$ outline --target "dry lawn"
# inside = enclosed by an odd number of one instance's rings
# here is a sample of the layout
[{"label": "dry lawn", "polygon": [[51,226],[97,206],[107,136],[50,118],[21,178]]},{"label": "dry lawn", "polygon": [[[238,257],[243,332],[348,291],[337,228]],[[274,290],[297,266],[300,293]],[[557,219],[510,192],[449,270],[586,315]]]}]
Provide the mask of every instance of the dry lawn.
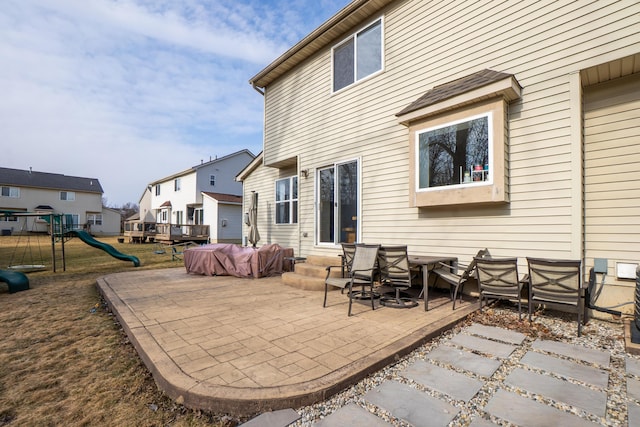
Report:
[{"label": "dry lawn", "polygon": [[[62,271],[62,264],[59,258],[56,273],[52,272],[50,236],[0,236],[0,269],[6,268],[13,256],[13,264],[45,264],[49,271],[29,273],[31,290],[9,294],[5,283],[0,282],[0,425],[40,426],[49,425],[224,426],[236,425],[239,421],[226,416],[189,410],[175,403],[161,393],[116,320],[103,303],[96,288],[96,279],[106,274],[134,269],[132,263],[115,259],[75,238],[65,243],[66,271]],[[181,261],[171,261],[171,254],[155,255],[153,244],[137,245],[117,242],[115,237],[98,239],[112,245],[122,252],[140,257],[141,269],[182,267]],[[32,249],[22,258],[27,242]],[[61,244],[56,247],[60,258]]]}]

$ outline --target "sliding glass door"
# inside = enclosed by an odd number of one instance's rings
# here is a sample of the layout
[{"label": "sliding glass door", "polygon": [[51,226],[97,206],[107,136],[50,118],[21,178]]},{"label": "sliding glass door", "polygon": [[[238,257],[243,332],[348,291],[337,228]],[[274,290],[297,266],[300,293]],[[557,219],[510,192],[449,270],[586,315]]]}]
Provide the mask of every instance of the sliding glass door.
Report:
[{"label": "sliding glass door", "polygon": [[318,175],[317,204],[318,208],[317,217],[317,235],[319,244],[337,244],[345,242],[356,242],[358,234],[359,200],[358,194],[359,190],[358,161],[349,161],[318,169]]}]

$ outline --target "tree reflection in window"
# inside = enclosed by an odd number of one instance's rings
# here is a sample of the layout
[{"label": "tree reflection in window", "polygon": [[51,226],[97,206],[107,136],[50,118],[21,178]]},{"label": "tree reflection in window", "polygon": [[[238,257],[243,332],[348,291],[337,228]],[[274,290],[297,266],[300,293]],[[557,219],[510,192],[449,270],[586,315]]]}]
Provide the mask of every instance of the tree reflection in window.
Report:
[{"label": "tree reflection in window", "polygon": [[471,179],[465,180],[465,172],[469,172],[469,177],[475,165],[482,167],[489,164],[489,126],[491,115],[487,114],[482,116],[424,131],[418,134],[419,189],[460,184],[467,181],[471,182]]}]

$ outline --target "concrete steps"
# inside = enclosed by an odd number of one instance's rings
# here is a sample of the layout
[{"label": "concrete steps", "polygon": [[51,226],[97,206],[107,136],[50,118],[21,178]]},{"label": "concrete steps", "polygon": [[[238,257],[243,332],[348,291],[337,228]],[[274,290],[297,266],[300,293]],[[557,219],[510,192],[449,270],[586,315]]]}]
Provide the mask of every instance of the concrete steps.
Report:
[{"label": "concrete steps", "polygon": [[[328,256],[308,255],[306,262],[300,263],[296,263],[294,271],[283,273],[282,278],[283,283],[289,286],[303,290],[316,291],[324,291],[324,284],[326,276],[326,266],[339,266],[342,259],[338,256]],[[338,268],[333,268],[331,274],[332,276],[341,277],[341,270]]]}]

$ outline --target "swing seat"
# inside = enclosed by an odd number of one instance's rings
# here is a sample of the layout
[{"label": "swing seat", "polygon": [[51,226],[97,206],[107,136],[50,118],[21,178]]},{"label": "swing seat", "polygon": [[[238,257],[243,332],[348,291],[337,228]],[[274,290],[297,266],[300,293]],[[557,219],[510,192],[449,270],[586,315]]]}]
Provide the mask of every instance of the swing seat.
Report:
[{"label": "swing seat", "polygon": [[14,265],[6,267],[10,270],[26,273],[31,272],[43,271],[47,269],[45,265],[35,264],[31,264],[27,265]]},{"label": "swing seat", "polygon": [[0,282],[4,282],[8,284],[9,293],[14,293],[20,291],[29,290],[29,281],[28,277],[24,274],[18,271],[0,270]]}]

